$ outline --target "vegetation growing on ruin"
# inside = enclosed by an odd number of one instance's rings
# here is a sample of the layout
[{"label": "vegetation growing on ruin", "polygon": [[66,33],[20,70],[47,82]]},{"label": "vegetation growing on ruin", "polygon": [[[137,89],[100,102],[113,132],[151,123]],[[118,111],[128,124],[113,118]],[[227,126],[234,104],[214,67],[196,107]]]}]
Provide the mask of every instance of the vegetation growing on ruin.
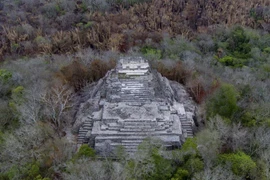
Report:
[{"label": "vegetation growing on ruin", "polygon": [[[38,180],[63,179],[168,179],[176,180],[195,179],[263,179],[270,179],[270,94],[270,2],[266,0],[207,0],[84,0],[78,1],[68,0],[48,1],[34,0],[1,0],[0,5],[0,120],[0,179],[34,179]],[[84,146],[78,151],[72,142],[72,136],[69,132],[78,103],[90,86],[104,76],[108,70],[114,67],[117,59],[121,56],[139,56],[143,56],[151,61],[152,66],[169,79],[183,84],[192,97],[198,104],[197,126],[196,138],[188,139],[180,149],[163,153],[163,146],[154,140],[146,140],[134,158],[128,159],[124,150],[120,148],[117,158],[112,159],[108,157],[101,159],[95,155],[94,150]]]}]

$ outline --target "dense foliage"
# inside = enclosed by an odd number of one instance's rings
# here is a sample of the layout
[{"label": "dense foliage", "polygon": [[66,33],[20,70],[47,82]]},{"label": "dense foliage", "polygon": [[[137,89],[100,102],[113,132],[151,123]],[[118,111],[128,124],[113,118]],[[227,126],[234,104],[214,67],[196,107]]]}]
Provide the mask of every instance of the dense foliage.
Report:
[{"label": "dense foliage", "polygon": [[[32,179],[39,180],[62,179],[156,179],[188,180],[188,179],[265,180],[270,179],[270,46],[270,5],[268,0],[237,0],[233,1],[209,0],[173,0],[169,1],[153,0],[84,0],[80,1],[64,0],[55,1],[25,0],[2,0],[0,4],[1,33],[0,46],[0,139],[0,179]],[[180,149],[165,152],[162,143],[155,139],[146,139],[138,148],[138,152],[130,158],[121,146],[113,158],[107,157],[100,158],[93,149],[86,145],[76,148],[76,132],[71,132],[71,127],[74,122],[73,117],[80,101],[87,95],[87,91],[114,66],[117,59],[121,56],[139,56],[150,60],[152,67],[168,78],[183,84],[198,105],[197,119],[198,123],[197,132],[194,139],[187,139]]]}]

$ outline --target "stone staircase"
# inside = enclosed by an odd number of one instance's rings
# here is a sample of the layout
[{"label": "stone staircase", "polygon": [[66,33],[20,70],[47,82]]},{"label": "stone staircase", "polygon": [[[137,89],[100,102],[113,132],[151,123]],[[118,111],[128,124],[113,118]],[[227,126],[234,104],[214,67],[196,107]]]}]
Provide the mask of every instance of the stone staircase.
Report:
[{"label": "stone staircase", "polygon": [[186,116],[179,116],[179,118],[181,122],[182,129],[184,133],[182,134],[186,134],[186,137],[184,138],[192,138],[193,136],[193,131],[191,122],[187,120]]},{"label": "stone staircase", "polygon": [[120,97],[122,102],[145,102],[150,101],[154,99],[154,92],[152,87],[149,87],[148,82],[149,81],[142,80],[126,79],[119,81],[121,82],[121,86],[119,94]]},{"label": "stone staircase", "polygon": [[91,131],[93,126],[93,124],[92,119],[88,117],[87,121],[85,121],[81,127],[80,127],[77,140],[78,140],[78,144],[88,143],[88,139],[86,138],[87,132]]}]

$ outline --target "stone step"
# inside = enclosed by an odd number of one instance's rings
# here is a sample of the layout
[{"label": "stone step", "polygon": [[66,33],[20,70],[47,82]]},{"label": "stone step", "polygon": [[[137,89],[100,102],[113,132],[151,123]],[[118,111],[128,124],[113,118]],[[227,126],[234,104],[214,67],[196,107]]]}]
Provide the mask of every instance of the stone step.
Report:
[{"label": "stone step", "polygon": [[85,134],[81,134],[80,136],[80,134],[76,137],[79,138],[85,138]]},{"label": "stone step", "polygon": [[120,96],[121,95],[128,94],[132,94],[139,95],[137,94],[146,95],[152,94],[155,92],[152,92],[147,89],[143,89],[139,90],[123,90],[119,91]]},{"label": "stone step", "polygon": [[123,126],[124,125],[116,124],[110,124],[109,122],[108,127],[115,128],[122,128]]},{"label": "stone step", "polygon": [[182,124],[181,122],[182,127],[188,127],[192,128],[192,125],[190,124]]},{"label": "stone step", "polygon": [[128,90],[124,90],[118,91],[118,93],[123,94],[128,94],[133,93],[136,94],[134,93],[145,94],[153,94],[154,92],[148,89],[130,89]]},{"label": "stone step", "polygon": [[148,90],[150,89],[130,89],[128,90],[122,90],[118,91],[118,93],[123,95],[124,94],[129,94],[133,93],[136,94],[134,93],[145,94],[149,94],[154,93]]},{"label": "stone step", "polygon": [[136,83],[123,83],[121,86],[121,88],[134,87],[140,87],[145,88],[143,87],[149,88],[147,87],[152,88],[154,88],[145,83],[144,84],[140,83],[142,84]]},{"label": "stone step", "polygon": [[143,136],[99,136],[95,138],[96,141],[100,141],[111,140],[115,140],[119,141],[128,140],[134,141],[135,140],[140,140],[142,141],[147,137]]},{"label": "stone step", "polygon": [[125,95],[125,94],[129,95],[133,94],[131,95],[154,95],[154,92],[152,92],[148,90],[145,90],[141,89],[143,90],[123,90],[125,91],[122,90],[117,93],[120,95]]},{"label": "stone step", "polygon": [[126,81],[121,83],[121,84],[128,85],[139,84],[144,85],[148,85],[148,81],[140,80],[129,80],[131,81]]},{"label": "stone step", "polygon": [[150,119],[126,119],[124,120],[125,124],[127,122],[147,122],[152,123],[157,121],[153,119],[154,120]]},{"label": "stone step", "polygon": [[[164,136],[162,135],[171,136],[169,135],[174,136],[175,134],[176,133],[161,131],[155,131],[153,128],[153,131],[128,131],[130,132],[125,131],[125,132],[120,131],[119,130],[118,135],[129,136],[142,135],[142,136],[144,135],[145,137],[150,136]],[[108,135],[109,137],[109,134]]]},{"label": "stone step", "polygon": [[153,97],[149,95],[149,96],[134,95],[122,95],[120,96],[121,100],[135,100],[133,99],[140,100],[154,100],[154,98]]},{"label": "stone step", "polygon": [[181,120],[181,117],[180,120],[182,123],[191,123],[191,122],[185,119],[186,120]]},{"label": "stone step", "polygon": [[124,126],[152,126],[150,127],[155,126],[157,125],[157,123],[155,122],[149,121],[151,122],[146,121],[140,122],[142,121],[127,121],[129,122],[124,122]]},{"label": "stone step", "polygon": [[123,100],[121,101],[125,100],[129,101],[128,100],[134,101],[134,100],[138,101],[142,101],[154,99],[150,96],[142,96],[128,95],[122,95],[124,96],[120,96],[120,100]]},{"label": "stone step", "polygon": [[153,90],[153,89],[146,87],[127,87],[119,89],[123,92],[130,91],[147,91],[152,92]]},{"label": "stone step", "polygon": [[158,127],[160,128],[155,128],[155,131],[163,131],[167,129],[168,128],[162,127]]},{"label": "stone step", "polygon": [[133,142],[140,143],[144,141],[142,140],[123,140],[120,142],[125,143],[135,143]]},{"label": "stone step", "polygon": [[[122,146],[126,149],[137,149],[137,148],[139,144],[140,143],[135,144],[131,144],[121,143],[112,143],[114,142],[110,143],[110,146],[114,147],[121,146]],[[95,143],[95,147],[100,147],[104,146],[104,143],[102,142],[100,143]]]},{"label": "stone step", "polygon": [[118,80],[122,83],[134,83],[132,82],[141,83],[147,83],[148,81],[149,80],[145,80],[131,79],[120,79]]},{"label": "stone step", "polygon": [[130,85],[132,86],[126,85],[128,86],[123,86],[119,89],[124,90],[142,90],[140,89],[145,90],[154,90],[152,88],[144,85],[145,86],[134,86]]},{"label": "stone step", "polygon": [[141,103],[149,103],[152,101],[150,100],[121,100],[121,102],[128,103],[138,102]]},{"label": "stone step", "polygon": [[187,126],[191,126],[193,125],[189,122],[181,122],[182,125]]},{"label": "stone step", "polygon": [[92,122],[86,121],[85,123],[84,121],[84,125],[92,125]]},{"label": "stone step", "polygon": [[88,124],[87,122],[87,124],[85,123],[84,122],[83,127],[92,127],[92,124]]},{"label": "stone step", "polygon": [[144,81],[137,81],[133,80],[135,81],[127,81],[120,84],[122,85],[141,85],[145,84]]},{"label": "stone step", "polygon": [[125,126],[122,128],[127,129],[140,129],[138,128],[145,129],[150,129],[154,127],[150,126],[142,126],[138,125],[136,126]]},{"label": "stone step", "polygon": [[92,124],[92,118],[91,117],[87,117],[87,120],[83,123],[87,124],[90,123],[88,124]]},{"label": "stone step", "polygon": [[191,123],[183,122],[180,123],[183,125],[187,125],[191,126]]},{"label": "stone step", "polygon": [[174,136],[178,135],[177,133],[161,131],[157,131],[153,130],[154,131],[143,131],[131,132],[133,131],[129,132],[125,132],[117,131],[119,132],[112,134],[114,133],[106,133],[106,131],[103,131],[102,135],[99,136],[108,137],[114,137],[121,136],[125,137],[124,139],[128,137],[129,136],[143,136],[145,138],[149,136],[155,137],[156,136]]},{"label": "stone step", "polygon": [[113,146],[119,146],[132,147],[130,148],[134,147],[136,147],[142,142],[137,142],[123,143],[124,142],[118,143],[114,143],[114,142],[110,144]]},{"label": "stone step", "polygon": [[127,88],[131,87],[140,88],[154,88],[150,86],[147,85],[149,84],[132,84],[128,83],[130,84],[125,84],[125,86],[121,86],[121,88]]},{"label": "stone step", "polygon": [[86,133],[90,130],[84,129],[80,129],[79,131],[79,135],[81,133]]},{"label": "stone step", "polygon": [[88,127],[92,127],[92,124],[83,124],[82,126],[83,128]]},{"label": "stone step", "polygon": [[179,118],[180,120],[185,122],[186,121],[187,121],[186,115],[185,117],[183,117],[179,116]]},{"label": "stone step", "polygon": [[185,123],[181,122],[182,125],[188,126],[192,126],[191,123],[187,123],[183,122]]},{"label": "stone step", "polygon": [[93,123],[84,123],[83,126],[92,126]]},{"label": "stone step", "polygon": [[151,99],[139,99],[133,98],[135,99],[122,99],[121,102],[138,102],[142,103],[147,102],[151,102]]},{"label": "stone step", "polygon": [[128,129],[122,128],[124,129],[120,129],[120,132],[152,132],[156,130],[154,129],[144,129],[140,128]]},{"label": "stone step", "polygon": [[182,129],[192,129],[191,126],[182,126]]},{"label": "stone step", "polygon": [[153,99],[151,97],[147,96],[142,96],[128,95],[124,95],[126,96],[121,96],[121,100],[135,100],[133,99],[140,100],[146,100]]},{"label": "stone step", "polygon": [[124,87],[126,88],[121,88],[121,91],[132,90],[143,90],[141,89],[146,90],[149,88],[141,87]]},{"label": "stone step", "polygon": [[120,128],[124,128],[122,127],[108,127],[107,131],[108,130],[119,131]]},{"label": "stone step", "polygon": [[85,134],[89,131],[88,130],[84,130],[80,129],[78,133],[79,134]]},{"label": "stone step", "polygon": [[143,100],[148,99],[152,99],[154,98],[150,95],[141,95],[137,94],[139,95],[129,94],[123,95],[125,94],[119,96],[121,97],[119,98],[129,100],[134,99],[136,99],[141,100],[139,99]]}]

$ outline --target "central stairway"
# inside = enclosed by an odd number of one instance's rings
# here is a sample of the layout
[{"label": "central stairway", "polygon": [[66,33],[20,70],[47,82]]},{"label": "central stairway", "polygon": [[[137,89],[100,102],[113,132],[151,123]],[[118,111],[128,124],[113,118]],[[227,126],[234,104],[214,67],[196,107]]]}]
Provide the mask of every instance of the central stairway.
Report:
[{"label": "central stairway", "polygon": [[124,79],[126,80],[120,80],[121,85],[120,90],[118,94],[120,96],[121,100],[121,102],[148,102],[154,99],[154,92],[152,87],[149,87],[149,83],[148,81],[140,80],[128,79]]}]

